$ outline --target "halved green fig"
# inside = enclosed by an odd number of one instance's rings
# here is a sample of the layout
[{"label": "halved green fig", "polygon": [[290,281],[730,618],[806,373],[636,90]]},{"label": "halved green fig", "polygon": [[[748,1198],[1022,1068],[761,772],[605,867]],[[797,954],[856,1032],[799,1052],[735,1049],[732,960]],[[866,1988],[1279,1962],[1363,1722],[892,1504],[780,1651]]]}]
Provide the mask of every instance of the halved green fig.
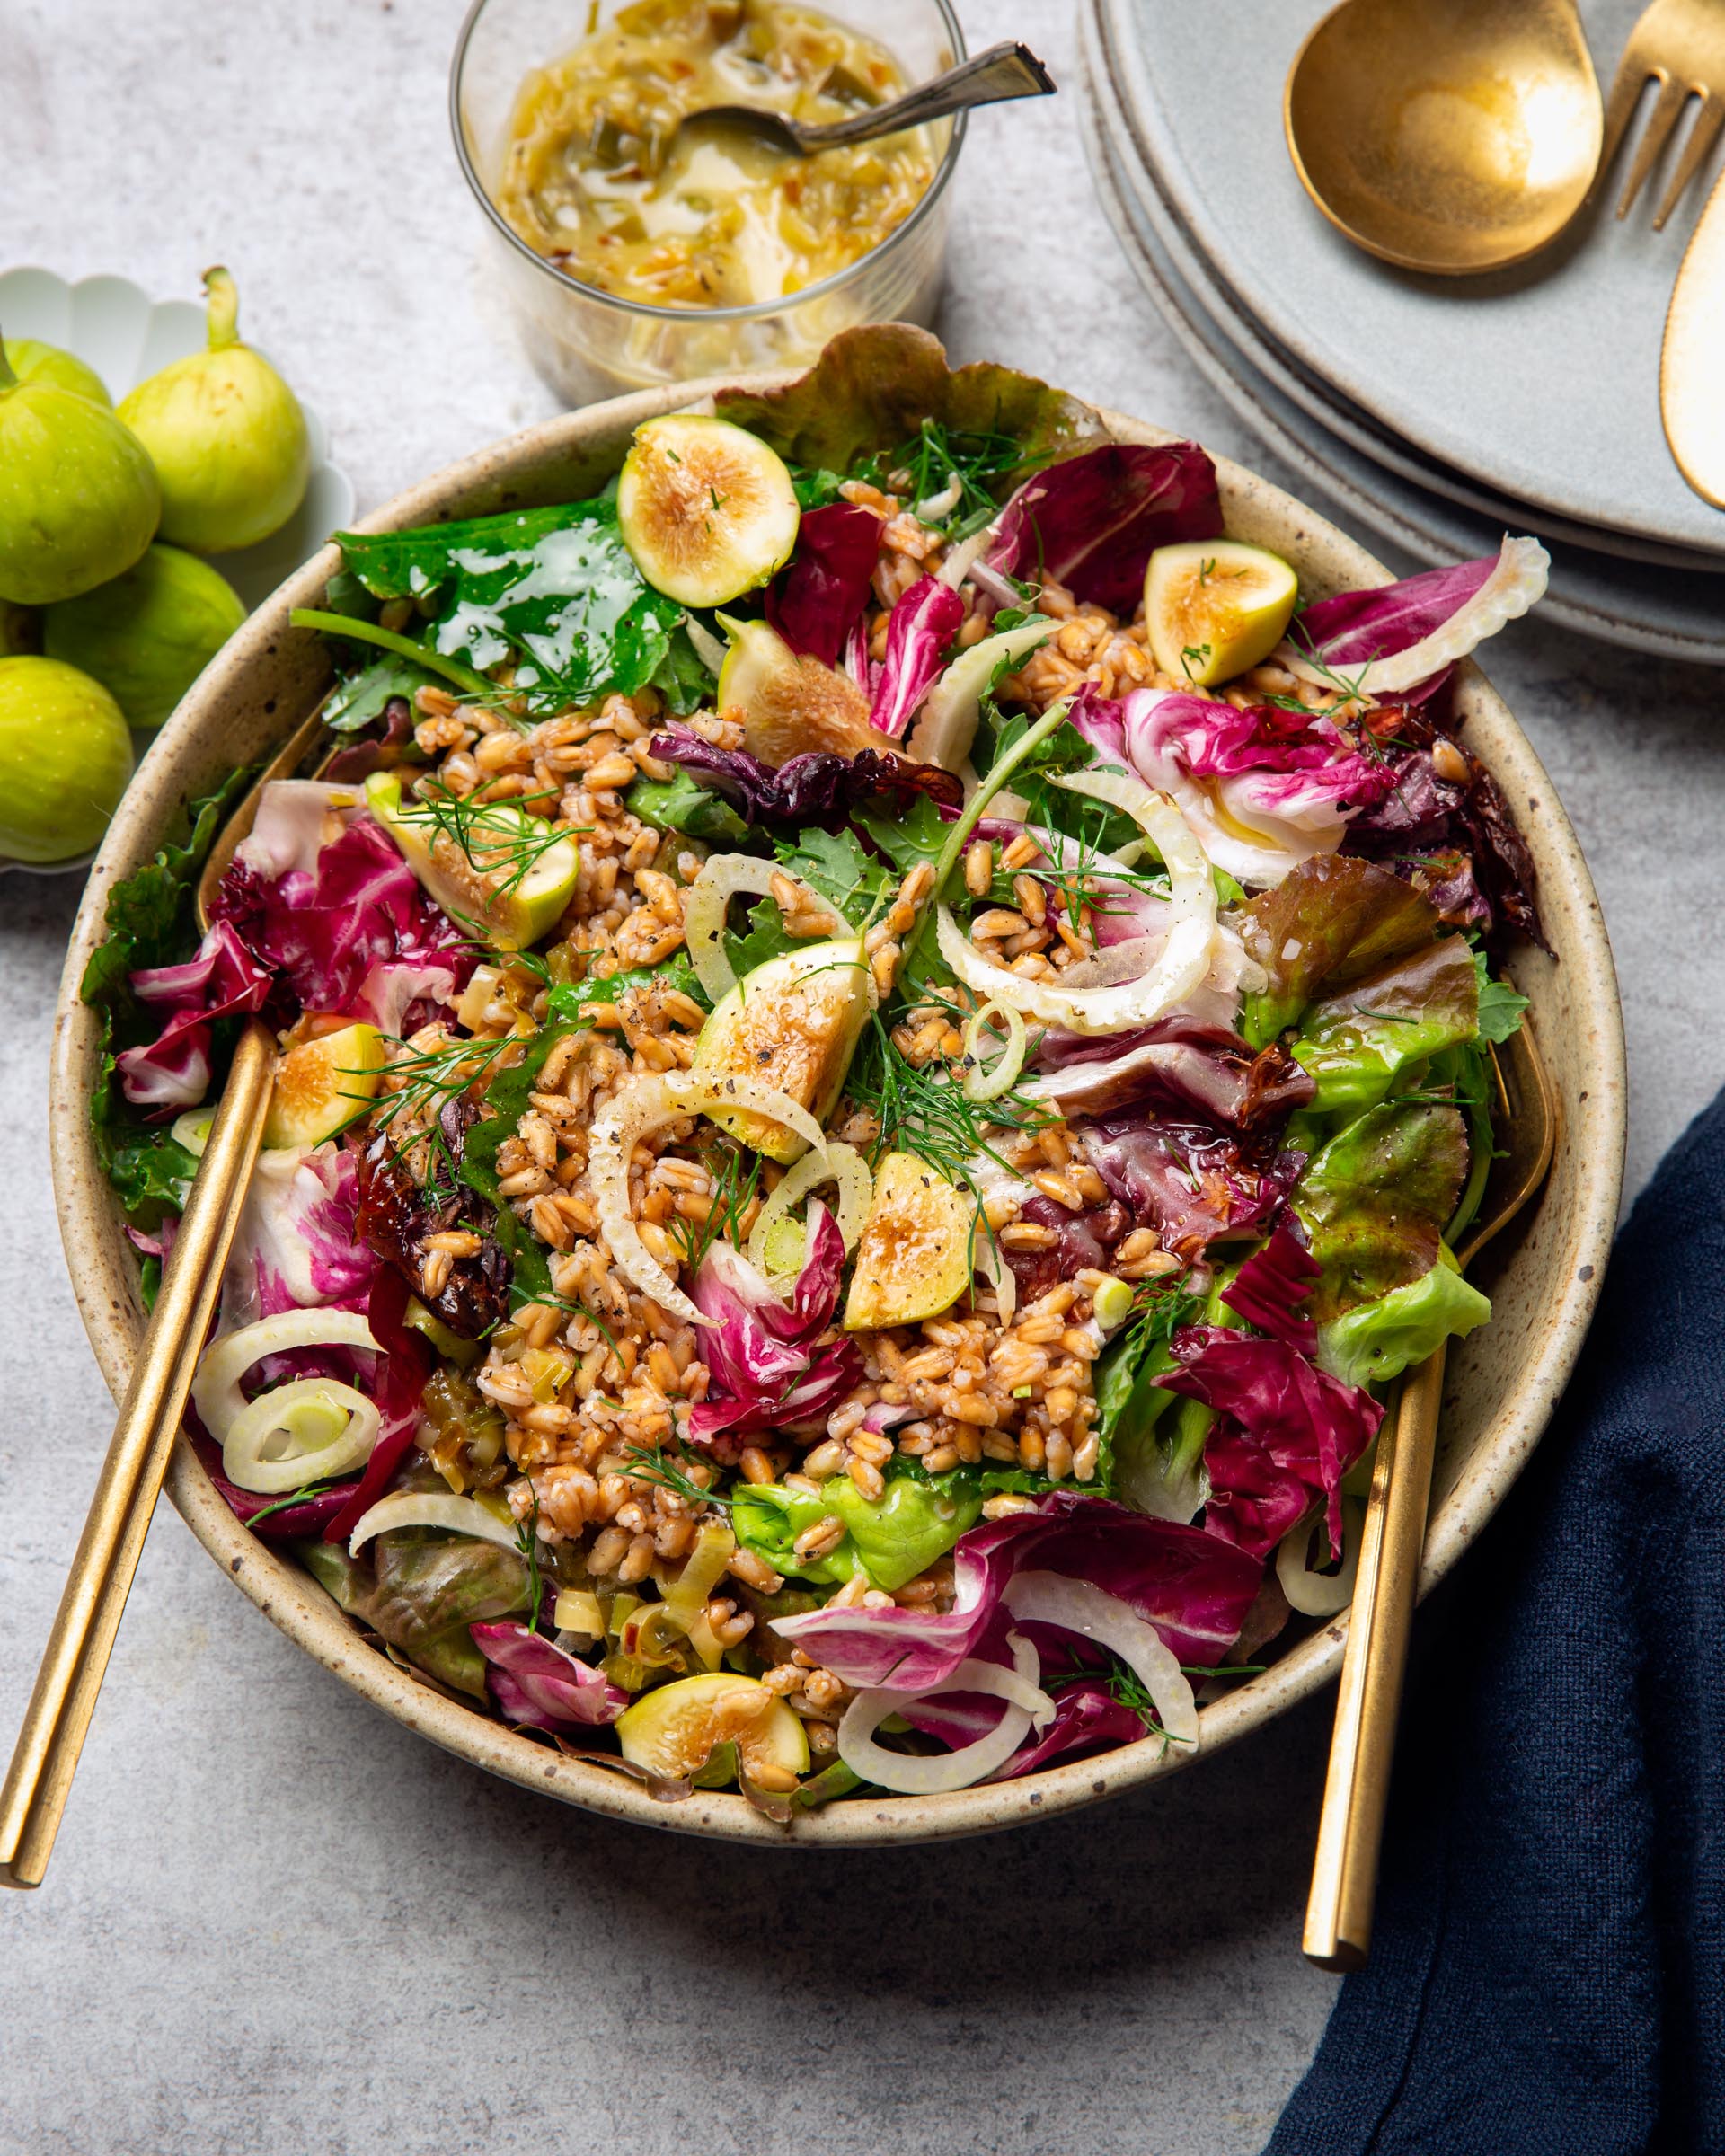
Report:
[{"label": "halved green fig", "polygon": [[[859,939],[842,939],[782,954],[752,969],[723,997],[705,1022],[696,1044],[692,1069],[702,1077],[746,1076],[783,1092],[823,1124],[838,1100],[859,1038],[873,1006],[872,977]],[[756,1113],[714,1109],[708,1117],[755,1151],[788,1163],[807,1151],[803,1139]]]},{"label": "halved green fig", "polygon": [[244,621],[246,609],[230,585],[212,566],[179,549],[155,543],[132,568],[107,584],[48,608],[42,619],[43,647],[48,656],[78,666],[110,690],[134,728],[151,729],[164,721],[218,649]]},{"label": "halved green fig", "polygon": [[310,434],[297,398],[269,362],[237,337],[237,292],[229,271],[218,266],[207,271],[208,349],[171,363],[135,388],[123,401],[119,414],[141,439],[160,475],[163,500],[160,533],[164,539],[204,553],[250,547],[277,531],[295,514],[305,496],[311,468]]},{"label": "halved green fig", "polygon": [[907,1325],[942,1313],[969,1288],[973,1270],[972,1244],[976,1218],[976,1203],[923,1159],[907,1152],[889,1154],[876,1170],[872,1202],[861,1237],[843,1322],[846,1331]]},{"label": "halved green fig", "polygon": [[319,1145],[346,1127],[377,1094],[380,1074],[389,1058],[379,1029],[361,1021],[299,1044],[282,1056],[276,1072],[262,1142],[267,1148],[300,1148]]},{"label": "halved green fig", "polygon": [[713,417],[672,413],[638,426],[622,469],[616,502],[622,536],[641,573],[656,588],[688,606],[721,605],[768,581],[789,558],[795,543],[801,514],[790,473],[778,455],[748,430]]},{"label": "halved green fig", "polygon": [[557,923],[574,892],[580,869],[576,842],[509,800],[449,805],[403,800],[399,772],[378,772],[366,781],[367,806],[394,840],[427,892],[454,920],[478,923],[499,950],[529,948]]},{"label": "halved green fig", "polygon": [[765,621],[740,622],[721,616],[731,644],[719,676],[716,699],[721,713],[741,716],[748,751],[775,766],[801,753],[822,750],[850,757],[867,748],[886,746],[884,737],[871,725],[869,699],[854,682],[810,656],[796,654]]},{"label": "halved green fig", "polygon": [[620,1715],[615,1726],[623,1759],[659,1778],[673,1781],[698,1775],[723,1745],[734,1745],[742,1773],[749,1779],[764,1778],[766,1786],[783,1790],[787,1774],[793,1779],[807,1772],[810,1760],[802,1722],[783,1700],[754,1678],[721,1671],[677,1679],[649,1691]]},{"label": "halved green fig", "polygon": [[25,655],[0,658],[0,856],[40,865],[70,859],[100,844],[134,768],[131,738],[117,703],[104,688],[75,668],[51,658]]},{"label": "halved green fig", "polygon": [[0,352],[0,598],[23,605],[42,605],[75,596],[119,575],[141,556],[155,534],[162,508],[162,488],[145,446],[112,412],[86,397],[42,379],[20,380]]},{"label": "halved green fig", "polygon": [[112,410],[112,400],[100,376],[75,355],[41,340],[23,338],[4,340],[4,359],[21,382],[40,382],[81,395],[104,409]]},{"label": "halved green fig", "polygon": [[1175,680],[1206,687],[1229,679],[1264,660],[1286,633],[1297,597],[1297,576],[1288,563],[1266,549],[1223,538],[1168,545],[1153,551],[1146,571],[1145,611],[1152,653],[1159,668]]}]

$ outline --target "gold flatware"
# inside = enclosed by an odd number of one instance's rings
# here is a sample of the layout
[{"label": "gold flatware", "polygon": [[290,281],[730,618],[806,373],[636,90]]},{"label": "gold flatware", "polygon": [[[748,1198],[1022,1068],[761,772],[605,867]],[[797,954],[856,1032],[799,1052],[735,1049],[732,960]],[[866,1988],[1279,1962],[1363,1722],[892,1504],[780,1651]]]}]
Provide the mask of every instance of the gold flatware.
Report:
[{"label": "gold flatware", "polygon": [[1683,257],[1668,314],[1661,354],[1660,387],[1662,420],[1670,451],[1687,483],[1708,502],[1725,509],[1725,174],[1721,174]]},{"label": "gold flatware", "polygon": [[[806,123],[780,111],[741,105],[724,105],[701,109],[684,117],[675,133],[697,126],[744,133],[758,144],[785,155],[807,156],[826,149],[868,142],[978,106],[1055,93],[1057,86],[1042,63],[1023,43],[1002,42],[920,84],[902,97],[840,121],[823,124]],[[672,137],[668,136],[658,149],[661,161]]]},{"label": "gold flatware", "polygon": [[1524,261],[1553,241],[1583,206],[1598,165],[1603,130],[1600,92],[1574,0],[1518,0],[1515,6],[1494,7],[1476,0],[1344,0],[1307,36],[1288,73],[1284,99],[1284,128],[1296,172],[1317,208],[1348,239],[1387,262],[1446,277],[1481,273]]},{"label": "gold flatware", "polygon": [[1632,31],[1611,91],[1606,112],[1601,172],[1609,167],[1626,135],[1650,81],[1659,87],[1617,207],[1616,216],[1623,219],[1673,135],[1691,99],[1700,102],[1681,154],[1652,222],[1654,230],[1662,229],[1681,195],[1701,168],[1725,126],[1725,10],[1717,0],[1652,0]]},{"label": "gold flatware", "polygon": [[[270,1029],[252,1017],[242,1033],[100,1476],[0,1796],[0,1884],[30,1888],[41,1883],[220,1289],[222,1276],[261,1137],[277,1056]],[[219,836],[196,893],[199,928],[208,929],[214,890],[237,844],[251,830],[264,784],[293,774],[317,737],[321,711],[296,730],[242,801]]]},{"label": "gold flatware", "polygon": [[[1368,1953],[1381,1840],[1411,1623],[1426,1529],[1446,1356],[1442,1347],[1404,1377],[1396,1407],[1380,1434],[1361,1542],[1303,1943],[1305,1956],[1321,1968],[1347,1971],[1363,1967]],[[1557,1135],[1557,1104],[1526,1018],[1504,1053],[1491,1050],[1508,1152],[1494,1162],[1481,1216],[1455,1255],[1464,1268],[1532,1197],[1548,1172]]]}]

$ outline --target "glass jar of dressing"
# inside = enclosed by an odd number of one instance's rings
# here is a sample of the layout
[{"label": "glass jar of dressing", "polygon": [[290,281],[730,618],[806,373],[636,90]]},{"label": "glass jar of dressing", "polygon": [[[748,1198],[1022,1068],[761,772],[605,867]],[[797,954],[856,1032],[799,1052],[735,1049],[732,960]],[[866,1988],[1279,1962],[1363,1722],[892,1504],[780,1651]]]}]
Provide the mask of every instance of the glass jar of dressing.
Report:
[{"label": "glass jar of dressing", "polygon": [[802,158],[781,155],[733,131],[677,126],[683,114],[722,102],[773,108],[812,122],[838,119],[894,97],[965,57],[961,33],[946,0],[853,0],[813,9],[795,0],[638,0],[591,9],[587,38],[570,50],[567,0],[477,0],[456,45],[451,108],[460,160],[496,234],[497,258],[535,366],[571,402],[705,375],[806,364],[836,331],[864,321],[930,319],[941,283],[947,219],[946,184],[963,137],[963,115],[875,143]]}]

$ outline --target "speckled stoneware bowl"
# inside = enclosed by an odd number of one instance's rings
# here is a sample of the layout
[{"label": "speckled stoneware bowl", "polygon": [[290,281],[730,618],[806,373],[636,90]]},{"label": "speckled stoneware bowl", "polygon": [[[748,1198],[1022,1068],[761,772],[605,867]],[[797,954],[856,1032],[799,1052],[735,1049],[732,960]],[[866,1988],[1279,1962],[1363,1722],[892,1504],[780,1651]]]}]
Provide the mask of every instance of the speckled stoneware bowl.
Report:
[{"label": "speckled stoneware bowl", "polygon": [[[1597,1297],[1617,1214],[1626,1109],[1621,1014],[1608,942],[1587,867],[1544,771],[1505,705],[1473,665],[1462,667],[1458,696],[1472,743],[1505,788],[1535,855],[1544,918],[1558,959],[1524,950],[1512,968],[1531,1004],[1563,1116],[1554,1166],[1543,1198],[1493,1250],[1481,1275],[1494,1298],[1495,1321],[1451,1350],[1423,1586],[1446,1573],[1491,1515],[1536,1444],[1572,1365]],[[766,1844],[848,1844],[938,1839],[984,1832],[1079,1807],[1188,1763],[1265,1723],[1331,1678],[1340,1665],[1344,1620],[1320,1629],[1202,1714],[1199,1751],[1168,1758],[1150,1741],[1018,1780],[946,1795],[841,1801],[779,1828],[735,1794],[703,1793],[668,1806],[618,1772],[565,1756],[434,1691],[363,1642],[314,1581],[239,1524],[183,1443],[168,1470],[168,1493],[214,1560],[278,1627],[379,1709],[480,1766],[571,1804],[646,1825]],[[339,559],[332,547],[307,564],[243,626],[161,733],[118,813],[93,870],[68,951],[57,1029],[52,1082],[52,1153],[63,1238],[80,1309],[105,1378],[118,1399],[127,1383],[142,1328],[135,1259],[91,1147],[85,1109],[97,1058],[97,1026],[76,994],[112,886],[150,855],[179,807],[235,766],[261,757],[310,710],[330,678],[321,640],[288,627],[289,607],[316,603]],[[581,498],[615,471],[636,424],[711,391],[709,384],[641,393],[562,417],[472,455],[393,500],[363,527],[373,531]],[[1318,594],[1387,580],[1381,564],[1313,512],[1236,464],[1218,465],[1228,532],[1272,547],[1296,563],[1304,589]],[[1099,416],[1118,439],[1158,444],[1166,432],[1106,411]]]}]

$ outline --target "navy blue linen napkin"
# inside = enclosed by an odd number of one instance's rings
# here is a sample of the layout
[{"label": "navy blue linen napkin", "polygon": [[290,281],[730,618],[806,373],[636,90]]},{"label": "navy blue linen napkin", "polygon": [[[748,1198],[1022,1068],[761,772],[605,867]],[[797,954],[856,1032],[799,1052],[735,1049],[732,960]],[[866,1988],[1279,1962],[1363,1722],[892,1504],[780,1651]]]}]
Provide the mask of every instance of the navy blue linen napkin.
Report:
[{"label": "navy blue linen napkin", "polygon": [[1420,1657],[1404,1714],[1369,1968],[1346,1980],[1319,2051],[1268,2146],[1275,2156],[1725,2156],[1725,1093],[1671,1150],[1621,1233],[1594,1329],[1550,1434],[1480,1543],[1421,1616]]}]

